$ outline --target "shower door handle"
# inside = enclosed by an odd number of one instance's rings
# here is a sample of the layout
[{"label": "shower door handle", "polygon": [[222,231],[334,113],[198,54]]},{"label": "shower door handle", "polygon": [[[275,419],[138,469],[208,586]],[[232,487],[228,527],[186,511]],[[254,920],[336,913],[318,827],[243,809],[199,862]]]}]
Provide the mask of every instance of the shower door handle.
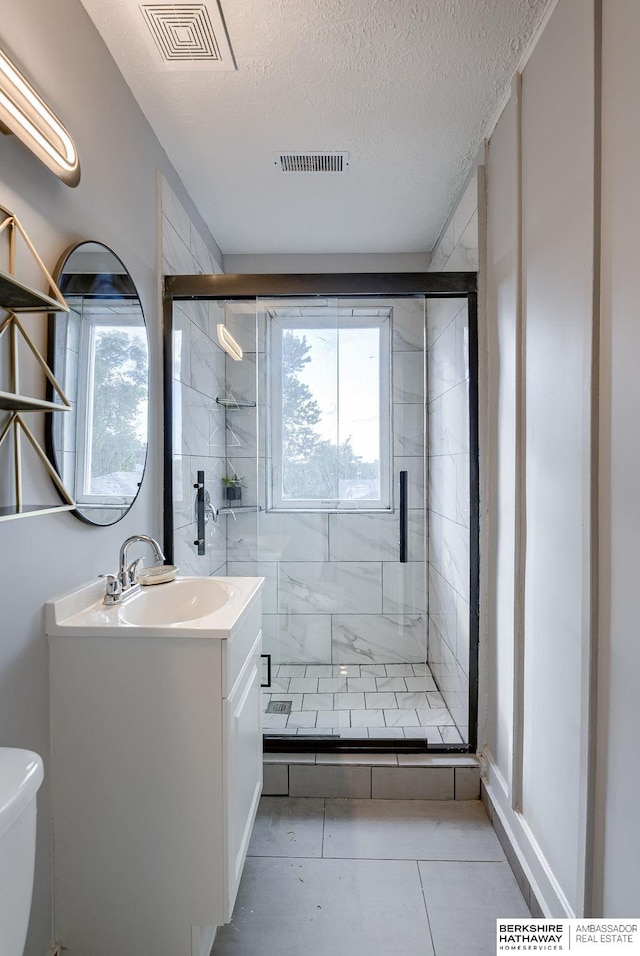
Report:
[{"label": "shower door handle", "polygon": [[400,563],[408,563],[408,497],[407,493],[408,473],[405,469],[399,472],[399,510],[400,522],[399,557]]},{"label": "shower door handle", "polygon": [[199,556],[203,556],[205,553],[205,486],[204,480],[205,474],[203,470],[197,472],[197,482],[193,485],[197,492],[196,497],[197,538],[193,543],[197,547]]},{"label": "shower door handle", "polygon": [[271,653],[261,653],[261,658],[266,660],[267,670],[267,679],[265,683],[261,683],[261,688],[271,688],[272,684],[272,657]]}]

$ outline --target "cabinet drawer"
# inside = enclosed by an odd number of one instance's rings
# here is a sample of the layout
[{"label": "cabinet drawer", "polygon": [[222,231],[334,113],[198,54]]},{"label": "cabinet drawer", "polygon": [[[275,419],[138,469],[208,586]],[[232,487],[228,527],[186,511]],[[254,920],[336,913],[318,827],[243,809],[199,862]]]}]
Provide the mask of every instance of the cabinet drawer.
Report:
[{"label": "cabinet drawer", "polygon": [[231,638],[223,641],[222,654],[222,698],[228,698],[242,670],[246,663],[257,636],[261,629],[261,600],[258,595],[249,607],[244,617]]}]

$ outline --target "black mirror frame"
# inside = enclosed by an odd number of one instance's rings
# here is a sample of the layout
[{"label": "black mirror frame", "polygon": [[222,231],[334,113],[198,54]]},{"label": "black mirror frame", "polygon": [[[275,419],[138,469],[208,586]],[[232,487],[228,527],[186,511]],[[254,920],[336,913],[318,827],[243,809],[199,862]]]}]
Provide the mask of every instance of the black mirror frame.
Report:
[{"label": "black mirror frame", "polygon": [[[150,354],[148,326],[139,293],[127,267],[120,257],[107,245],[97,240],[87,239],[69,246],[60,257],[52,275],[58,286],[65,266],[72,254],[85,245],[99,245],[119,262],[129,279],[138,301],[147,340],[147,354]],[[95,522],[77,507],[70,512],[82,522],[93,527],[110,527],[118,523],[128,514],[138,497],[145,477],[149,454],[149,413],[147,413],[147,427],[145,457],[138,489],[128,506],[111,522]],[[47,413],[45,427],[45,447],[48,458],[59,476],[62,477],[55,450],[54,435],[54,413]],[[55,372],[55,345],[56,321],[60,319],[60,313],[49,313],[47,336],[47,361],[50,368]],[[54,392],[51,384],[47,381],[47,399],[52,401]],[[150,392],[151,375],[148,368],[148,378],[147,391]]]}]

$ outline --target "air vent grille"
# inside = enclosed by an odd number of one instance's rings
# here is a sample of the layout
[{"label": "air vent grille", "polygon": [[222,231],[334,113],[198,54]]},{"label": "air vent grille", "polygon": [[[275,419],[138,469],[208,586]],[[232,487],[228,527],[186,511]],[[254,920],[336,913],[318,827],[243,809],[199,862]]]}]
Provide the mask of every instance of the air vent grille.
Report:
[{"label": "air vent grille", "polygon": [[215,0],[206,3],[160,3],[140,5],[140,9],[154,47],[159,52],[165,67],[177,70],[235,70],[235,65],[220,10]]},{"label": "air vent grille", "polygon": [[349,162],[349,152],[300,152],[296,153],[290,152],[281,152],[274,154],[274,163],[282,173],[321,173],[344,174],[348,170]]}]

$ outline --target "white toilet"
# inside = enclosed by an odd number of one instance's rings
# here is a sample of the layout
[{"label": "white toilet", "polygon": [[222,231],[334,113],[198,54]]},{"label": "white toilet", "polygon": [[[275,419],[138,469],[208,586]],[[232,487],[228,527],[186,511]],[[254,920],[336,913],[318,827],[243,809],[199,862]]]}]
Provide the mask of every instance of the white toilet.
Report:
[{"label": "white toilet", "polygon": [[31,904],[35,859],[36,825],[36,795],[43,779],[43,767],[41,758],[35,752],[9,748],[0,748],[0,952],[5,956],[23,956]]}]

